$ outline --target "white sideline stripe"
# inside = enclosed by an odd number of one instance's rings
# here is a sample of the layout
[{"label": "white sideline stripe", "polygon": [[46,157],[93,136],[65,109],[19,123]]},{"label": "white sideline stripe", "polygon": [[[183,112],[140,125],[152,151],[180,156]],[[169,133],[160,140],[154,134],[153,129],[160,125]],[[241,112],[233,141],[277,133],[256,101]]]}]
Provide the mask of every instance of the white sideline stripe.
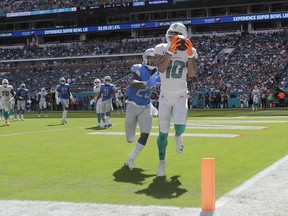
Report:
[{"label": "white sideline stripe", "polygon": [[240,119],[248,118],[251,119],[278,119],[278,118],[282,119],[284,118],[288,118],[288,116],[236,116],[238,117],[233,117],[231,118]]},{"label": "white sideline stripe", "polygon": [[[213,129],[217,130],[222,129],[239,130],[262,130],[267,128],[268,127],[258,126],[245,126],[227,125],[208,125],[190,124],[190,122],[186,128],[191,129]],[[152,126],[152,128],[159,128],[156,126]]]},{"label": "white sideline stripe", "polygon": [[[219,137],[226,138],[233,138],[241,136],[238,134],[212,134],[194,133],[185,133],[181,135],[187,137],[216,137],[221,138]],[[93,135],[115,135],[113,136],[125,135],[125,132],[90,132],[86,134]],[[158,136],[158,133],[150,133],[150,136]],[[170,133],[169,136],[173,136],[175,135]],[[138,132],[135,134],[140,135],[140,133]]]},{"label": "white sideline stripe", "polygon": [[279,167],[284,163],[288,161],[288,155],[285,156],[285,157],[277,161],[273,164],[264,170],[260,172],[253,177],[242,184],[238,187],[234,189],[228,193],[219,198],[216,202],[217,209],[218,208],[223,206],[230,201],[230,199],[234,199],[231,197],[239,194],[250,187],[254,184],[258,182],[265,177],[270,173],[275,170]]},{"label": "white sideline stripe", "polygon": [[222,123],[229,124],[229,123],[233,124],[238,123],[238,124],[247,123],[287,123],[288,121],[288,120],[237,120],[233,119],[229,120],[221,120],[221,122],[218,121],[220,120],[205,120],[201,119],[203,120],[189,120],[186,122],[191,123],[197,123],[202,124],[200,123],[213,124],[217,124]]},{"label": "white sideline stripe", "polygon": [[[92,126],[83,126],[81,127],[65,128],[54,129],[52,130],[48,130],[34,131],[24,132],[9,134],[0,134],[0,137],[11,136],[23,135],[30,134],[42,133],[51,132],[63,131],[68,130],[78,129],[90,127]],[[65,127],[64,125],[63,127]]]},{"label": "white sideline stripe", "polygon": [[[276,119],[280,118],[278,119],[288,118],[288,116],[236,116],[232,117],[203,117],[202,119],[208,120],[211,119],[211,120],[222,119],[226,120],[233,119]],[[287,110],[286,112],[288,113]]]}]

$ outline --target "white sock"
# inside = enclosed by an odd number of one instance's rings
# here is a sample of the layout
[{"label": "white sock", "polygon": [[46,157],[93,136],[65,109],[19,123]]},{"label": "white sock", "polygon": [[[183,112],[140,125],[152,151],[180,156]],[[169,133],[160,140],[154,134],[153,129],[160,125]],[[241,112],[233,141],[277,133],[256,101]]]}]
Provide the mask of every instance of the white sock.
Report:
[{"label": "white sock", "polygon": [[67,112],[66,110],[63,110],[62,116],[62,120],[65,121],[66,120]]},{"label": "white sock", "polygon": [[109,120],[109,116],[106,116],[105,121],[105,125],[108,125]]},{"label": "white sock", "polygon": [[141,152],[144,147],[144,145],[143,145],[138,142],[137,142],[135,147],[130,155],[128,160],[135,160],[135,159],[140,152]]}]

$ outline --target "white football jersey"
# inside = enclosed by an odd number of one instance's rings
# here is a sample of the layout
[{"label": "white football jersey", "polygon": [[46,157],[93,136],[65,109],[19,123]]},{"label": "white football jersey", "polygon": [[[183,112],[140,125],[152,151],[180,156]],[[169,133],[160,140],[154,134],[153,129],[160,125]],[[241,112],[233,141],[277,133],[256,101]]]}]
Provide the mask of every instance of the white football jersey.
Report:
[{"label": "white football jersey", "polygon": [[97,97],[100,92],[100,88],[101,90],[100,86],[96,87],[95,85],[93,88],[94,95]]},{"label": "white football jersey", "polygon": [[255,97],[259,97],[260,96],[260,92],[258,88],[254,88],[252,92],[252,95]]},{"label": "white football jersey", "polygon": [[[165,73],[160,73],[161,81],[161,91],[177,91],[186,90],[187,88],[187,83],[186,78],[188,70],[187,65],[188,58],[187,51],[187,50],[183,51],[177,51],[172,55],[171,60]],[[164,43],[157,45],[155,48],[155,54],[162,55],[166,55],[169,46],[168,43]]]},{"label": "white football jersey", "polygon": [[116,95],[119,100],[122,100],[123,99],[123,95],[121,91],[120,93],[118,92],[117,91]]},{"label": "white football jersey", "polygon": [[39,101],[46,101],[46,97],[48,93],[47,92],[47,91],[42,92],[44,91],[40,91],[38,94]]},{"label": "white football jersey", "polygon": [[10,85],[9,84],[6,88],[2,85],[0,85],[0,90],[1,98],[3,101],[7,101],[12,97],[11,90],[13,90],[13,87]]}]

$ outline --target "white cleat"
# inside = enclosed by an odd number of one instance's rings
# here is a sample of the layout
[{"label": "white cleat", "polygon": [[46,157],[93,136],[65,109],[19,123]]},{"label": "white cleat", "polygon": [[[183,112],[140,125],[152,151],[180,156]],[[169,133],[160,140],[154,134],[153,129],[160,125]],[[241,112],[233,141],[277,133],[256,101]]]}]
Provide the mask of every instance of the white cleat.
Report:
[{"label": "white cleat", "polygon": [[176,146],[176,150],[179,154],[183,153],[184,148],[184,144],[182,136],[176,136],[175,134],[174,138],[175,136]]},{"label": "white cleat", "polygon": [[61,120],[61,124],[63,125],[67,124],[67,121],[65,120]]},{"label": "white cleat", "polygon": [[127,163],[126,161],[125,166],[127,166],[131,169],[136,168],[136,167],[133,160],[127,160]]},{"label": "white cleat", "polygon": [[159,177],[165,176],[165,172],[166,166],[165,160],[160,160],[158,168],[157,175]]}]

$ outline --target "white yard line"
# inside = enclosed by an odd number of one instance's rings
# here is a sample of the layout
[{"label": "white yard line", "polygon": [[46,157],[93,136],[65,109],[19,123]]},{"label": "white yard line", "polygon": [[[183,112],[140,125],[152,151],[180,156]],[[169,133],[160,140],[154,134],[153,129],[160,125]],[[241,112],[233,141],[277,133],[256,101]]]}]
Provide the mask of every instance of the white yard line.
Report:
[{"label": "white yard line", "polygon": [[[13,136],[23,135],[32,134],[42,133],[51,132],[56,132],[61,131],[72,130],[76,129],[87,128],[91,127],[91,125],[89,126],[76,127],[68,128],[61,128],[49,130],[44,130],[34,131],[30,131],[24,132],[14,133],[0,134],[0,137]],[[64,125],[63,127],[65,127]]]},{"label": "white yard line", "polygon": [[[242,135],[236,134],[213,134],[195,133],[185,133],[181,135],[185,137],[209,137],[214,138],[212,137],[223,138],[233,138],[241,136]],[[121,136],[125,135],[125,132],[115,132],[102,131],[98,132],[90,132],[86,134],[93,135],[109,135],[118,136],[122,135]],[[158,136],[158,133],[150,133],[150,136]],[[173,136],[175,135],[170,133],[169,136]],[[135,134],[140,135],[140,133],[138,132]]]},{"label": "white yard line", "polygon": [[[189,129],[200,129],[204,130],[206,129],[219,130],[223,129],[234,130],[262,130],[267,128],[269,127],[259,126],[246,126],[228,125],[212,125],[198,124],[194,124],[188,123],[186,128]],[[152,126],[152,128],[159,128],[156,126]]]},{"label": "white yard line", "polygon": [[222,121],[216,120],[208,120],[204,119],[206,120],[188,120],[187,123],[195,123],[204,124],[202,123],[209,124],[239,124],[256,123],[274,123],[287,123],[288,121],[288,120],[237,120],[233,119],[229,120],[220,120]]}]

